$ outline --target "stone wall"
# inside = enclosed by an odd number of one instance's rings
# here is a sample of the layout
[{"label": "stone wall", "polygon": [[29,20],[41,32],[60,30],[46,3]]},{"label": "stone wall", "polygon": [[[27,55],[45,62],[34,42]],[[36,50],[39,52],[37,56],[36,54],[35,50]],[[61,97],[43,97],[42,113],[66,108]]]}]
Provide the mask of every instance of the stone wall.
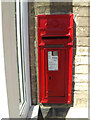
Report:
[{"label": "stone wall", "polygon": [[36,63],[35,52],[35,48],[34,44],[35,40],[35,16],[34,7],[34,3],[32,2],[30,2],[28,7],[29,9],[29,44],[30,56],[29,54],[30,58],[30,73],[31,87],[31,96],[32,104],[37,104],[37,78],[36,75],[37,77],[36,72]]},{"label": "stone wall", "polygon": [[89,10],[90,12],[90,7],[89,7],[87,2],[83,3],[79,2],[78,3],[74,2],[72,5],[73,7],[74,19],[75,27],[77,27],[73,29],[76,29],[76,36],[74,36],[74,41],[76,41],[76,43],[74,47],[74,48],[76,52],[75,56],[74,57],[73,66],[75,70],[74,71],[73,79],[74,87],[74,106],[77,107],[87,107],[88,97],[88,40],[89,34],[88,30],[90,25],[87,23],[89,23],[88,20],[90,15]]},{"label": "stone wall", "polygon": [[[88,94],[87,92],[88,88],[88,51],[88,46],[89,28],[90,24],[88,24],[90,13],[90,8],[88,4],[89,3],[75,3],[65,2],[61,3],[53,2],[44,2],[46,3],[39,2],[35,2],[33,11],[33,9],[32,8],[32,13],[30,13],[30,5],[32,6],[30,2],[29,5],[29,18],[30,26],[28,27],[31,27],[29,32],[30,32],[30,47],[31,53],[30,51],[31,67],[30,65],[31,69],[32,75],[31,73],[32,87],[32,102],[33,100],[35,104],[38,99],[38,81],[36,85],[36,77],[37,75],[37,82],[38,80],[38,74],[35,73],[37,72],[38,73],[37,66],[37,15],[40,14],[62,14],[73,13],[74,15],[74,43],[73,48],[74,46],[73,53],[73,70],[72,81],[73,86],[72,91],[72,98],[73,106],[76,107],[85,107],[87,106]],[[33,21],[30,22],[30,17],[32,18],[33,15]],[[36,97],[37,94],[37,100],[35,97]],[[35,9],[35,15],[34,12]],[[34,32],[35,30],[35,34]],[[34,47],[35,45],[35,49]],[[33,72],[34,70],[34,74]],[[36,90],[37,88],[37,92]],[[36,95],[33,95],[34,94]]]}]

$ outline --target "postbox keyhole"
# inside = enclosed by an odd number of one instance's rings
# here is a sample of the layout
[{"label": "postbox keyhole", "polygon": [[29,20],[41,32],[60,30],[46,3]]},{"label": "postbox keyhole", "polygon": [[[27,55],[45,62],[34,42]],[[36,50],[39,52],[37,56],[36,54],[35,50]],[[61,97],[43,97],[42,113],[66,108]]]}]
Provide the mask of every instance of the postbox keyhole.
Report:
[{"label": "postbox keyhole", "polygon": [[50,81],[51,80],[51,76],[49,76]]}]

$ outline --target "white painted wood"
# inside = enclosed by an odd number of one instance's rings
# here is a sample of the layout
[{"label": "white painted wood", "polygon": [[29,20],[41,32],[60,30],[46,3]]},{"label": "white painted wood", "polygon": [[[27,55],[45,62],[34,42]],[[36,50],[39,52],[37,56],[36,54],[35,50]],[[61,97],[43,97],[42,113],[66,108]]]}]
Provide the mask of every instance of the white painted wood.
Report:
[{"label": "white painted wood", "polygon": [[19,101],[18,86],[18,78],[17,63],[16,48],[16,35],[15,20],[15,4],[13,1],[12,3],[8,2],[3,2],[2,5],[2,21],[3,35],[4,49],[5,65],[6,82],[7,88],[8,104],[9,113],[9,117],[15,118],[20,117],[19,114]]},{"label": "white painted wood", "polygon": [[4,61],[4,56],[3,43],[2,28],[2,13],[1,4],[1,0],[0,2],[0,119],[4,118],[8,118],[9,117],[8,104],[7,94],[6,85],[5,68]]}]

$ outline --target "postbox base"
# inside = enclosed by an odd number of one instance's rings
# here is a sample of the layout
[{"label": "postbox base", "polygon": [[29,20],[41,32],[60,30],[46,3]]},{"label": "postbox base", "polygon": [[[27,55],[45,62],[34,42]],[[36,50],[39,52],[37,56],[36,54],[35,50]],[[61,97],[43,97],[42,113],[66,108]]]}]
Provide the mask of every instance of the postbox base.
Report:
[{"label": "postbox base", "polygon": [[40,103],[51,103],[56,104],[54,103],[62,104],[66,104],[64,103],[71,104],[71,99],[69,100],[65,100],[65,97],[64,99],[62,98],[63,99],[59,98],[57,99],[55,98],[52,102],[52,98],[48,100],[46,99],[41,100]]}]

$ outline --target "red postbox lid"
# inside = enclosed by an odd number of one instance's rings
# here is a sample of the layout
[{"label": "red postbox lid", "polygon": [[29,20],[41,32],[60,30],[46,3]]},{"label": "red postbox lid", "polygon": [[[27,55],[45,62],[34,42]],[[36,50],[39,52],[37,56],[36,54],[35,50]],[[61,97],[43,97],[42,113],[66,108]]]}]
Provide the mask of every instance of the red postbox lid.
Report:
[{"label": "red postbox lid", "polygon": [[44,37],[55,36],[70,36],[71,32],[73,28],[73,14],[61,14],[59,15],[38,15],[38,28],[40,32],[40,36]]}]

